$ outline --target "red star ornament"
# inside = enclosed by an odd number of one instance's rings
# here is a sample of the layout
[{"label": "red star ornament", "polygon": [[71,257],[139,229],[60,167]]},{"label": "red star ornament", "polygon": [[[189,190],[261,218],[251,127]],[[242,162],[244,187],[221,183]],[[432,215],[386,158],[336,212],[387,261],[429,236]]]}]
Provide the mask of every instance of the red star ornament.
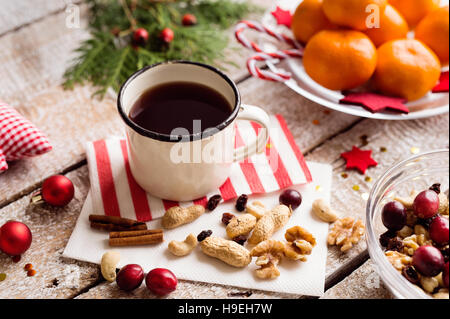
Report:
[{"label": "red star ornament", "polygon": [[290,28],[291,27],[292,19],[292,13],[291,15],[290,11],[281,9],[279,6],[277,6],[275,11],[272,11],[271,13],[275,18],[277,20],[277,24],[280,25],[284,25]]},{"label": "red star ornament", "polygon": [[447,72],[442,72],[440,78],[439,83],[433,88],[432,92],[434,93],[438,93],[449,92],[449,71],[445,71]]},{"label": "red star ornament", "polygon": [[371,157],[372,151],[370,150],[362,150],[355,146],[354,145],[351,151],[342,153],[341,157],[345,159],[347,163],[346,168],[349,169],[355,168],[359,170],[364,175],[367,169],[367,168],[373,166],[377,166],[378,163]]},{"label": "red star ornament", "polygon": [[403,104],[407,102],[405,99],[385,96],[383,95],[372,93],[362,92],[364,93],[348,93],[344,98],[339,101],[342,104],[358,105],[363,107],[373,113],[382,112],[380,111],[388,110],[395,111],[403,113],[409,113],[409,109]]}]

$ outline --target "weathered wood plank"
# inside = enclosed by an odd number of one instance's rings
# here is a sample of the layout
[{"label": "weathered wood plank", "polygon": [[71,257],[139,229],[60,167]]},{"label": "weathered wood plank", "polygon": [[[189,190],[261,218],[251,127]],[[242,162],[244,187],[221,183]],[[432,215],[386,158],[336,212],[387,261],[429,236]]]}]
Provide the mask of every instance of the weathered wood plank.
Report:
[{"label": "weathered wood plank", "polygon": [[388,299],[393,298],[393,296],[383,283],[381,279],[375,271],[373,263],[370,259],[342,281],[332,288],[327,291],[321,299]]},{"label": "weathered wood plank", "polygon": [[[0,283],[0,298],[65,298],[76,295],[83,289],[95,283],[99,277],[98,267],[95,265],[62,258],[61,255],[74,227],[88,190],[88,174],[87,167],[83,167],[66,175],[74,182],[76,189],[75,198],[64,209],[58,209],[45,206],[41,207],[29,206],[30,196],[26,196],[0,210],[0,226],[9,220],[16,220],[26,223],[31,229],[33,236],[33,241],[31,247],[23,256],[19,263],[13,263],[12,258],[0,252],[0,272],[6,274],[7,278]],[[23,268],[26,263],[31,263],[38,273],[33,277],[28,277]]]},{"label": "weathered wood plank", "polygon": [[0,22],[1,20],[0,29],[0,36],[6,33],[21,27],[21,26],[32,23],[48,15],[65,9],[69,5],[79,3],[79,0],[24,0],[18,1],[0,0]]}]

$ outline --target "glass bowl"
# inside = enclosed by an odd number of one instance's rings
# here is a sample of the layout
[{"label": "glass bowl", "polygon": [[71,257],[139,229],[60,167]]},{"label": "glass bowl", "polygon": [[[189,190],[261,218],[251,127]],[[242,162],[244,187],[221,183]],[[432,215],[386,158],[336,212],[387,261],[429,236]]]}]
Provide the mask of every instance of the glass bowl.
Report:
[{"label": "glass bowl", "polygon": [[370,193],[366,209],[366,224],[367,228],[366,237],[369,254],[373,261],[377,272],[380,276],[385,284],[395,297],[403,299],[407,299],[430,298],[430,297],[408,281],[393,267],[385,256],[384,251],[379,242],[379,236],[387,230],[383,225],[381,219],[381,214],[382,208],[387,202],[392,201],[395,196],[408,196],[413,190],[420,191],[427,189],[434,183],[441,183],[441,191],[447,192],[449,185],[449,149],[443,149],[425,153],[412,157],[397,164],[392,167],[385,172],[374,185]]}]

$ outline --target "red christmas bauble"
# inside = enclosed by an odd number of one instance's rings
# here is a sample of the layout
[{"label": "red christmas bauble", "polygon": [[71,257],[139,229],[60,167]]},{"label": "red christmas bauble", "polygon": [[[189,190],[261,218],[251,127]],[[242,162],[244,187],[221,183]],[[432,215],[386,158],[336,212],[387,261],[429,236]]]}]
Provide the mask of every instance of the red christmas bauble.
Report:
[{"label": "red christmas bauble", "polygon": [[172,42],[174,38],[174,34],[173,30],[169,28],[166,28],[162,30],[160,34],[160,38],[166,43],[168,43]]},{"label": "red christmas bauble", "polygon": [[56,175],[46,179],[43,184],[41,189],[41,193],[44,201],[54,206],[64,206],[68,204],[72,200],[74,196],[74,188],[73,184],[70,179],[64,176],[60,175]]},{"label": "red christmas bauble", "polygon": [[20,255],[24,253],[30,246],[32,241],[32,234],[28,226],[20,222],[16,221],[9,221],[0,228],[0,250],[7,254],[14,256]]}]

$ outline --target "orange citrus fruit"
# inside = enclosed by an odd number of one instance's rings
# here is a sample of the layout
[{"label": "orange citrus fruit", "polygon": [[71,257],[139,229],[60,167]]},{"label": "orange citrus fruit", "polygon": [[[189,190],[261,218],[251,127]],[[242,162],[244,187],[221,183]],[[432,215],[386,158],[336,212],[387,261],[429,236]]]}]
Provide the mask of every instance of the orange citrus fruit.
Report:
[{"label": "orange citrus fruit", "polygon": [[420,41],[413,39],[403,39],[387,42],[378,48],[378,61],[374,76],[374,82],[377,88],[383,93],[387,95],[402,97],[410,101],[418,99],[422,97],[435,86],[439,79],[441,71],[440,61],[433,51]]},{"label": "orange citrus fruit", "polygon": [[292,23],[291,27],[295,37],[297,40],[303,43],[307,43],[312,36],[318,32],[325,29],[332,29],[336,28],[328,19],[325,15],[322,6],[323,0],[304,0],[297,8],[292,18]]},{"label": "orange citrus fruit", "polygon": [[404,17],[408,23],[410,27],[416,26],[420,21],[422,19],[430,12],[438,8],[441,0],[389,0],[389,3],[397,9]]},{"label": "orange citrus fruit", "polygon": [[372,6],[375,5],[379,10],[379,14],[383,13],[387,4],[387,0],[323,0],[323,10],[330,21],[336,25],[348,27],[358,30],[363,30],[367,29],[367,20],[371,14]]},{"label": "orange citrus fruit", "polygon": [[406,38],[409,30],[408,25],[406,21],[396,9],[388,4],[383,14],[381,14],[380,19],[379,28],[371,28],[366,30],[365,32],[377,47],[386,42],[390,41],[390,40]]},{"label": "orange citrus fruit", "polygon": [[429,46],[434,51],[441,61],[442,64],[447,64],[449,61],[449,5],[435,10],[428,14],[417,26],[415,30],[415,37]]},{"label": "orange citrus fruit", "polygon": [[360,86],[370,79],[376,67],[377,55],[376,48],[368,37],[364,34],[360,32],[351,30],[323,30],[312,37],[305,48],[303,59],[303,64],[306,72],[314,81],[327,88],[333,90],[348,90]]}]

